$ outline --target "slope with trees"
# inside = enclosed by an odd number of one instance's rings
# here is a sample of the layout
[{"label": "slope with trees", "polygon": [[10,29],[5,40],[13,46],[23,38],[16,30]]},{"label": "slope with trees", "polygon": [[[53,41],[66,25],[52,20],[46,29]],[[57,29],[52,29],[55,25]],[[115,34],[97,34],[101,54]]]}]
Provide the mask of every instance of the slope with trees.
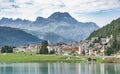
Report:
[{"label": "slope with trees", "polygon": [[0,47],[7,45],[12,46],[17,46],[21,45],[28,44],[40,43],[42,40],[34,36],[19,29],[15,28],[5,27],[1,27],[0,25]]},{"label": "slope with trees", "polygon": [[111,47],[107,48],[105,52],[106,55],[109,55],[118,53],[119,50],[120,52],[120,18],[119,18],[115,20],[114,20],[109,24],[99,29],[100,30],[95,31],[92,33],[91,34],[88,39],[90,39],[94,37],[104,38],[109,37],[112,35],[112,40],[110,41],[111,43]]}]

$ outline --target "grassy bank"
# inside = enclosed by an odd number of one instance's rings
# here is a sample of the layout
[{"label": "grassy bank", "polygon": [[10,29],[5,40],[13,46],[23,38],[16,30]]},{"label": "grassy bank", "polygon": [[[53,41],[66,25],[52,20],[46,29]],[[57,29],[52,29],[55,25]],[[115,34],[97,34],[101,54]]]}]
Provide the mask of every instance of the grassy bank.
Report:
[{"label": "grassy bank", "polygon": [[120,63],[120,58],[115,57],[113,58],[105,58],[103,61],[103,63]]},{"label": "grassy bank", "polygon": [[[23,53],[14,53],[0,54],[0,62],[4,62],[8,63],[15,62],[74,62],[87,63],[87,58],[89,57],[85,56],[78,57],[74,56],[63,56],[49,55],[36,55],[38,54],[31,52],[33,53],[29,52],[25,54]],[[101,58],[97,57],[93,57],[97,59],[96,63],[98,63],[102,61]]]}]

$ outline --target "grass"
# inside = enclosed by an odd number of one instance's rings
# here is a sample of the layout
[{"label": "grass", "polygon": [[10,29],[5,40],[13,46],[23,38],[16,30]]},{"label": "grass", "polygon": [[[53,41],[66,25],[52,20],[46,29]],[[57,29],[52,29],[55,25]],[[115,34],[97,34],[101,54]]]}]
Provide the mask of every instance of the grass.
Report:
[{"label": "grass", "polygon": [[[25,56],[25,54],[21,52],[22,53],[8,53],[4,55],[5,54],[0,54],[0,62],[13,63],[18,62],[22,62],[20,63],[25,62],[76,62],[83,63],[87,63],[87,60],[88,56],[82,56],[78,57],[74,56],[70,56],[70,59],[66,59],[69,57],[67,56],[60,56],[56,55],[58,56],[52,55],[38,55],[34,52],[27,52]],[[102,61],[101,58],[97,57],[93,57],[97,59],[97,61],[95,62],[100,63]]]},{"label": "grass", "polygon": [[103,63],[120,63],[120,58],[105,58],[103,61]]}]

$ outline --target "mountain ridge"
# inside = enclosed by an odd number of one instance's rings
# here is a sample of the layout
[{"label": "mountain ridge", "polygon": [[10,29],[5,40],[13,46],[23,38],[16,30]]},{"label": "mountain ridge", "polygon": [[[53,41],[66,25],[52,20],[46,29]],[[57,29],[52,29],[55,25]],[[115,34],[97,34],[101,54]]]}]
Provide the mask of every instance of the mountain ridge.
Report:
[{"label": "mountain ridge", "polygon": [[[99,28],[99,26],[97,26],[97,24],[93,22],[89,22],[83,23],[78,21],[72,17],[69,13],[65,12],[57,12],[53,13],[51,16],[47,17],[49,18],[37,17],[35,21],[23,20],[22,19],[15,22],[14,20],[10,22],[8,19],[7,22],[2,21],[4,22],[2,22],[0,19],[0,25],[3,26],[7,26],[15,28],[18,28],[23,30],[27,32],[30,31],[29,33],[31,32],[31,34],[35,35],[32,32],[32,31],[35,32],[33,31],[39,32],[37,33],[39,34],[34,36],[40,37],[42,35],[38,33],[42,32],[40,33],[46,33],[44,34],[50,33],[57,34],[57,36],[60,36],[66,39],[71,39],[75,41],[78,41],[86,39],[90,34],[91,33]],[[57,40],[56,38],[56,42],[58,42]],[[48,35],[47,39],[49,37]],[[19,22],[20,21],[22,22]]]}]

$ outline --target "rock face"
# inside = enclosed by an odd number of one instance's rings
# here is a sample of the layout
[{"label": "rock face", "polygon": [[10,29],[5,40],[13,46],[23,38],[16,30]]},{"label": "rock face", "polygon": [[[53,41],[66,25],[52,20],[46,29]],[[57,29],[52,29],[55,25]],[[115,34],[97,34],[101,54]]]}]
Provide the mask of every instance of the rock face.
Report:
[{"label": "rock face", "polygon": [[40,38],[40,39],[49,40],[54,43],[58,42],[62,40],[64,42],[78,41],[86,39],[90,34],[91,33],[99,28],[95,23],[91,22],[87,22],[85,23],[79,22],[70,15],[70,14],[66,12],[62,13],[60,12],[56,12],[54,13],[50,16],[48,18],[38,17],[37,17],[36,21],[31,22],[33,21],[18,19],[14,20],[10,18],[11,19],[6,18],[2,18],[0,21],[0,25],[3,26],[7,26],[21,29],[36,36]]},{"label": "rock face", "polygon": [[38,38],[32,35],[21,30],[15,28],[5,27],[0,27],[0,47],[5,46],[3,45],[17,46],[27,44],[42,43],[40,42],[43,41]]}]

